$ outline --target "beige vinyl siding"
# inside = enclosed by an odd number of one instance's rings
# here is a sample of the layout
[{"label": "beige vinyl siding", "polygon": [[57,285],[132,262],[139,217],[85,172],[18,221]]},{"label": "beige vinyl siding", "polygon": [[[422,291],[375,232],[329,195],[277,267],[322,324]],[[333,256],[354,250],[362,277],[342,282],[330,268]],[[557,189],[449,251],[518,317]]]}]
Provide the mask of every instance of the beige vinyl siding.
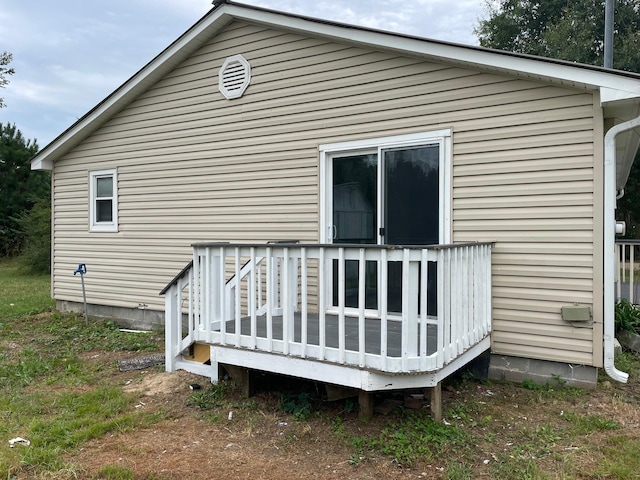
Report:
[{"label": "beige vinyl siding", "polygon": [[[54,296],[59,300],[82,301],[78,280],[71,274],[79,262],[87,263],[87,296],[90,303],[129,307],[144,303],[157,310],[164,307],[158,292],[190,258],[192,241],[264,242],[284,238],[316,243],[319,237],[318,174],[318,145],[449,128],[453,130],[453,241],[496,241],[494,260],[494,314],[493,347],[495,352],[592,364],[591,329],[577,329],[563,323],[559,315],[560,307],[578,301],[591,306],[593,287],[594,106],[592,93],[459,68],[294,34],[235,22],[55,164]],[[118,168],[119,229],[118,233],[88,233],[88,171],[108,168]],[[252,82],[242,98],[226,101],[217,89],[217,71],[228,56],[241,53],[252,65]]]},{"label": "beige vinyl siding", "polygon": [[474,123],[471,131],[457,129],[454,145],[453,198],[454,241],[496,240],[493,258],[493,320],[492,349],[495,353],[585,364],[597,364],[601,361],[594,354],[592,325],[568,324],[561,319],[560,307],[577,303],[593,307],[594,277],[594,164],[597,160],[593,143],[595,125],[593,100],[590,94],[556,100],[564,108],[551,115],[543,111],[522,113],[513,124]]}]

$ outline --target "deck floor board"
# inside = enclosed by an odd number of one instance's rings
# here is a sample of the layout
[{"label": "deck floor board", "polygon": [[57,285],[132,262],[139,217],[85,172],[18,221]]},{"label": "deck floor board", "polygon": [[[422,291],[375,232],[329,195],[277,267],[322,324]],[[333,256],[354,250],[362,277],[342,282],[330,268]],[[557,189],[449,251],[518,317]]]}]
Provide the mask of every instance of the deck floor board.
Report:
[{"label": "deck floor board", "polygon": [[[365,318],[365,352],[378,355],[381,353],[381,320],[374,318]],[[401,357],[402,345],[402,325],[400,321],[394,320],[387,320],[387,356],[392,357]],[[359,321],[358,317],[345,316],[345,350],[359,352],[359,332],[358,327]],[[325,330],[326,346],[332,348],[339,348],[339,316],[327,314],[325,318]],[[308,313],[307,318],[307,345],[320,345],[320,325],[318,313]],[[427,354],[430,355],[436,351],[437,325],[427,324]],[[272,320],[273,340],[283,340],[283,317],[273,315]],[[267,338],[267,322],[266,315],[256,317],[256,336],[260,338]],[[294,313],[294,340],[297,344],[302,342],[302,318],[300,313]],[[242,317],[241,322],[241,335],[246,336],[251,336],[251,317]],[[226,324],[226,333],[235,335],[235,320],[228,320]],[[420,339],[418,333],[418,338],[413,339],[418,346]]]}]

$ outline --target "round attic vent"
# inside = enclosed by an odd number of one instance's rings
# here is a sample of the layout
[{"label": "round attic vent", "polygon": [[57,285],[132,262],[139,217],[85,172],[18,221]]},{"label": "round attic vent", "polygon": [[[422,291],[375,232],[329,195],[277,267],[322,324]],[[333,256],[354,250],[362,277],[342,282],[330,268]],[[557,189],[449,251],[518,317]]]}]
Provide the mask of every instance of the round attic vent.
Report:
[{"label": "round attic vent", "polygon": [[219,74],[219,89],[226,99],[232,99],[241,97],[244,93],[250,82],[251,78],[251,68],[249,62],[241,55],[234,55],[227,58],[220,69]]}]

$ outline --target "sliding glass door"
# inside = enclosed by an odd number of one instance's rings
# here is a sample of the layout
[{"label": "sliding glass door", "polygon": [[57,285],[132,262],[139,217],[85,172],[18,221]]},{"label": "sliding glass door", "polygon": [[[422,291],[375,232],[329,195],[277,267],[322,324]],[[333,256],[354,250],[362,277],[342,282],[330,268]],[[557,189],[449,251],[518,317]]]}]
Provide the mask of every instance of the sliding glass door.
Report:
[{"label": "sliding glass door", "polygon": [[[328,169],[331,193],[329,201],[331,205],[330,229],[332,242],[346,244],[417,245],[439,244],[441,234],[440,176],[441,144],[428,144],[379,148],[368,151],[331,155]],[[402,265],[398,262],[391,262],[388,267],[387,305],[390,312],[400,312],[402,295]],[[378,284],[379,266],[374,262],[367,262],[365,276],[366,295],[365,308],[374,310],[378,309],[379,297]],[[345,267],[345,307],[358,307],[358,261],[347,261]],[[333,304],[338,306],[337,276],[338,272],[336,260],[333,270]]]}]

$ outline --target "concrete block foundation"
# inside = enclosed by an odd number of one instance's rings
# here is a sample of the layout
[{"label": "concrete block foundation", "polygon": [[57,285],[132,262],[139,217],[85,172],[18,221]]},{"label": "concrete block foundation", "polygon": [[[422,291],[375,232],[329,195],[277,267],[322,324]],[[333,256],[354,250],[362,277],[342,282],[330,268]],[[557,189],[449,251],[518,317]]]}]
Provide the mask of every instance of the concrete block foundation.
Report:
[{"label": "concrete block foundation", "polygon": [[[87,311],[89,317],[112,319],[118,323],[121,327],[139,330],[164,330],[165,316],[165,312],[142,308],[130,308],[88,304]],[[62,312],[72,312],[83,313],[83,303],[64,301],[56,301],[56,309]]]},{"label": "concrete block foundation", "polygon": [[569,385],[581,388],[594,389],[597,384],[598,371],[596,367],[525,358],[492,354],[489,366],[489,379],[493,380],[520,383],[526,379],[542,385],[560,379]]}]

